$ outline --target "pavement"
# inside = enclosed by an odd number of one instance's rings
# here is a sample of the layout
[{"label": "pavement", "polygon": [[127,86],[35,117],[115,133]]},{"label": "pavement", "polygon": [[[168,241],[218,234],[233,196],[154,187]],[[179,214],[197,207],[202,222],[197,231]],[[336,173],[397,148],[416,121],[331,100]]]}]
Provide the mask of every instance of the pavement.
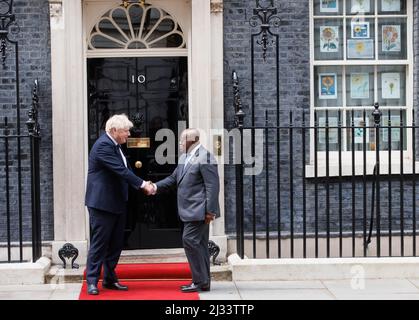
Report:
[{"label": "pavement", "polygon": [[[282,281],[212,281],[212,287],[210,292],[204,292],[200,293],[201,300],[419,300],[419,279],[354,279],[350,280]],[[77,300],[82,284],[78,283],[60,283],[56,284],[26,285],[0,285],[0,300]]]},{"label": "pavement", "polygon": [[236,300],[419,300],[419,279],[369,279],[361,280],[357,280],[303,281],[246,281],[224,282],[214,282],[212,289],[209,293],[200,293],[201,300],[227,300],[231,299]]}]

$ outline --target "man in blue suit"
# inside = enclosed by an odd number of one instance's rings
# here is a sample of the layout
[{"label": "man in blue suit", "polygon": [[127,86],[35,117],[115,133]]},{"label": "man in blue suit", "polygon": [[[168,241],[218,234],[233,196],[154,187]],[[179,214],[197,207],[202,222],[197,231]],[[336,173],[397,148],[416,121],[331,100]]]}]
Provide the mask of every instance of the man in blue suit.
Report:
[{"label": "man in blue suit", "polygon": [[130,134],[129,130],[133,125],[125,115],[114,115],[106,122],[106,132],[95,143],[90,151],[85,203],[88,208],[91,231],[90,248],[88,254],[86,272],[88,294],[97,295],[99,291],[97,286],[101,271],[103,265],[103,287],[116,290],[128,290],[127,286],[121,285],[118,280],[115,271],[123,246],[123,240],[126,217],[128,196],[128,190],[130,186],[137,190],[142,189],[146,194],[151,186],[133,173],[119,145],[126,143]]}]

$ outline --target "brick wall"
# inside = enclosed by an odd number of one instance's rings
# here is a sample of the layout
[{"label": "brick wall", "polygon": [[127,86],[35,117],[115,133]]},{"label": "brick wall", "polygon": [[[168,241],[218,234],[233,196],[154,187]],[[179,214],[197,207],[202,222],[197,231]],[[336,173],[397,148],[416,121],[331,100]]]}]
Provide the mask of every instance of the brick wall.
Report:
[{"label": "brick wall", "polygon": [[[28,118],[28,110],[31,104],[32,89],[35,78],[39,80],[39,93],[40,101],[39,118],[41,129],[41,201],[42,223],[42,240],[53,240],[53,199],[52,166],[52,137],[51,86],[50,51],[49,10],[48,0],[15,0],[14,5],[14,12],[16,16],[16,22],[19,27],[19,32],[17,36],[10,35],[10,38],[18,42],[19,57],[20,97],[21,106],[20,110],[21,134],[28,132],[25,123]],[[16,83],[15,69],[16,71],[15,48],[10,43],[5,70],[0,65],[0,135],[4,133],[4,118],[8,117],[10,134],[15,134],[17,130]],[[12,240],[18,240],[18,176],[17,172],[18,160],[17,139],[9,139],[10,149],[9,162],[10,168],[9,177],[10,207],[12,232]],[[22,189],[22,208],[24,240],[29,240],[31,233],[30,202],[30,176],[29,163],[30,157],[28,140],[24,139],[21,143]],[[6,233],[6,184],[5,161],[5,149],[4,140],[0,140],[0,203],[0,241],[5,241]]]},{"label": "brick wall", "polygon": [[[277,15],[281,20],[280,26],[271,29],[278,37],[279,90],[280,118],[280,124],[283,125],[287,123],[289,111],[294,111],[301,119],[301,111],[308,110],[310,97],[309,86],[309,8],[306,1],[299,0],[291,2],[275,1],[278,11]],[[250,125],[252,121],[251,94],[251,36],[260,30],[260,22],[256,28],[250,27],[249,20],[253,15],[253,8],[255,8],[255,1],[224,1],[224,30],[225,88],[225,124],[227,128],[232,128],[234,116],[232,95],[231,73],[234,69],[239,75],[242,101],[246,115],[246,123]],[[260,37],[253,38],[253,43],[255,48],[254,67],[255,82],[254,117],[255,124],[263,125],[265,121],[265,111],[267,109],[271,124],[276,124],[276,77],[275,44],[268,47],[267,60],[263,62],[261,49],[256,42]],[[226,194],[225,199],[227,208],[226,217],[227,231],[233,230],[235,225],[235,176],[233,167],[227,165],[225,182]],[[255,178],[258,185],[256,195],[257,200],[256,208],[259,213],[256,218],[259,231],[264,229],[265,181]],[[287,154],[287,143],[281,143],[281,162],[285,165]],[[271,157],[276,155],[276,144],[271,144],[269,148]],[[251,206],[251,195],[246,194],[247,206]],[[277,207],[276,201],[271,199],[269,204],[273,208]],[[287,197],[288,188],[283,188],[282,196]],[[272,215],[271,224],[276,225],[276,218]],[[251,218],[246,218],[246,225],[251,225]]]}]

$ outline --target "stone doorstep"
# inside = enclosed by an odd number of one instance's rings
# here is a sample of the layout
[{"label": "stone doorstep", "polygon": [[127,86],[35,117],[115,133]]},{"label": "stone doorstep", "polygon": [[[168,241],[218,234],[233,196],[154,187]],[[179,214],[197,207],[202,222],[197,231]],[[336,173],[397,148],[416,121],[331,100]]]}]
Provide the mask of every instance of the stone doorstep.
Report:
[{"label": "stone doorstep", "polygon": [[222,265],[217,265],[215,266],[211,265],[210,270],[211,276],[211,280],[214,281],[232,281],[232,273],[231,266],[227,264],[220,264]]},{"label": "stone doorstep", "polygon": [[[63,283],[79,283],[83,281],[83,274],[85,269],[85,265],[80,266],[79,269],[63,269],[61,265],[55,265],[50,268],[49,272],[45,276],[45,283],[49,284],[54,283],[54,284]],[[232,281],[232,275],[230,266],[226,264],[223,265],[217,265],[215,266],[211,265],[211,279],[214,281]]]},{"label": "stone doorstep", "polygon": [[[152,249],[130,250],[126,250],[122,251],[119,261],[120,264],[149,263],[169,263],[188,262],[183,248],[176,248],[174,249]],[[69,262],[67,265],[67,269],[63,269],[61,264],[53,265],[49,271],[45,276],[45,283],[77,283],[82,282],[85,265],[80,265],[79,269],[69,269]],[[231,281],[232,279],[230,267],[226,264],[222,265],[211,265],[211,278],[215,281]]]},{"label": "stone doorstep", "polygon": [[81,266],[77,269],[65,269],[60,265],[53,265],[45,276],[45,283],[49,284],[68,283],[80,283],[83,281],[83,277],[85,266]]}]

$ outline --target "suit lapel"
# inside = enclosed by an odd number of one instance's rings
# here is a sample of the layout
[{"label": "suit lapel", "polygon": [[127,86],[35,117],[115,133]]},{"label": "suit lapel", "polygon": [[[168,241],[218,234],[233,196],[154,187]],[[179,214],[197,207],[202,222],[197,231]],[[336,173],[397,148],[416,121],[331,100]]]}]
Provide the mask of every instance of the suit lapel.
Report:
[{"label": "suit lapel", "polygon": [[[178,180],[178,184],[179,184],[187,172],[190,168],[195,162],[197,158],[199,155],[199,149],[201,148],[198,148],[198,149],[195,153],[190,159],[186,166],[183,170],[183,171],[180,175],[179,179]],[[186,159],[186,155],[183,157],[185,157],[183,163]],[[180,169],[182,169],[182,166],[180,166]]]},{"label": "suit lapel", "polygon": [[[106,133],[104,134],[106,137],[106,141],[112,145],[114,149],[115,154],[119,157],[121,161],[124,166],[125,166],[125,164],[122,158],[120,153],[119,148],[109,137]],[[122,150],[122,148],[121,147],[122,154],[123,152],[125,159],[126,157],[127,164],[127,168],[132,169],[125,154]]]},{"label": "suit lapel", "polygon": [[177,183],[179,183],[181,178],[182,176],[183,178],[183,172],[184,174],[183,168],[186,157],[186,154],[182,154],[180,158],[179,159],[179,163],[177,169]]}]

